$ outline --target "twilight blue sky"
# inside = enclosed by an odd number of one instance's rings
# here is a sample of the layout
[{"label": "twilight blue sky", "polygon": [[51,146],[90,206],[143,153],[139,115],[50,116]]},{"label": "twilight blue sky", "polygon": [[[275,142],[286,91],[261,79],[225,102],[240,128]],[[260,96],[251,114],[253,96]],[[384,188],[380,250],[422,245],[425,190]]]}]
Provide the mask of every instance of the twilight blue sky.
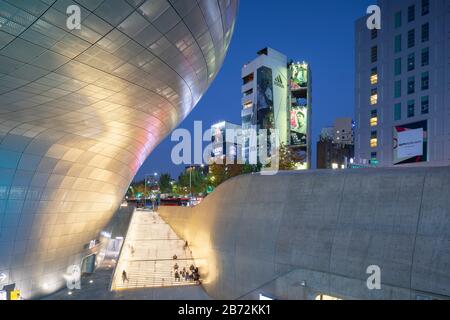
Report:
[{"label": "twilight blue sky", "polygon": [[[241,0],[234,36],[225,63],[215,81],[194,110],[179,127],[192,131],[194,121],[203,121],[204,130],[216,122],[226,120],[240,125],[241,99],[241,68],[245,63],[254,59],[258,50],[268,46],[278,50],[294,60],[307,60],[311,65],[313,76],[313,164],[315,168],[315,143],[322,127],[331,126],[336,117],[353,117],[354,109],[354,21],[364,15],[368,6],[377,2],[374,0]],[[170,141],[170,136],[153,151],[135,178],[143,178],[144,174],[156,172],[161,173],[169,172],[175,179],[185,167],[172,164],[171,151],[176,144]]]}]

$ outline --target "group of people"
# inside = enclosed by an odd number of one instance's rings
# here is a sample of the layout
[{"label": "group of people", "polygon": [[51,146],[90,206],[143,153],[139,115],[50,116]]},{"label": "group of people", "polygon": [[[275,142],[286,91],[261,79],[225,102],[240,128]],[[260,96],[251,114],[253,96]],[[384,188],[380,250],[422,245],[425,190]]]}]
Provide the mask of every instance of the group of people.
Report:
[{"label": "group of people", "polygon": [[[200,278],[199,269],[192,264],[188,267],[184,267],[181,271],[177,262],[176,261],[173,267],[175,280],[176,281],[181,282],[181,280],[192,282],[200,283]],[[128,282],[129,284],[129,279],[127,274],[125,270],[123,270],[122,275],[122,283]],[[133,258],[136,250],[133,245],[128,245],[131,255]],[[185,250],[189,249],[187,240],[182,248]],[[176,254],[172,256],[173,260],[177,260],[178,258]]]},{"label": "group of people", "polygon": [[195,282],[199,283],[200,281],[200,277],[198,267],[195,267],[192,263],[188,270],[185,266],[180,272],[179,264],[175,263],[173,269],[174,267],[175,274],[174,272],[175,281],[181,282],[181,280],[183,280],[187,282]]}]

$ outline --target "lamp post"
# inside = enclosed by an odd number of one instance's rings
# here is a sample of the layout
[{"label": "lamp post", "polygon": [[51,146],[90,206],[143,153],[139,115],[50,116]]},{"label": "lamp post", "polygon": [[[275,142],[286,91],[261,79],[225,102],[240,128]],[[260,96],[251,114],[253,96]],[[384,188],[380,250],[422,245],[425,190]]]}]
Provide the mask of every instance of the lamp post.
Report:
[{"label": "lamp post", "polygon": [[190,188],[189,203],[191,202],[192,194],[192,168],[194,167],[190,166],[189,170],[190,174],[190,181],[189,179]]},{"label": "lamp post", "polygon": [[155,180],[158,175],[158,173],[156,172],[153,174],[147,174],[145,175],[144,188],[144,208],[148,207],[147,206],[147,201],[146,203],[147,197],[147,185],[149,180],[147,180],[149,176],[150,177],[155,177]]}]

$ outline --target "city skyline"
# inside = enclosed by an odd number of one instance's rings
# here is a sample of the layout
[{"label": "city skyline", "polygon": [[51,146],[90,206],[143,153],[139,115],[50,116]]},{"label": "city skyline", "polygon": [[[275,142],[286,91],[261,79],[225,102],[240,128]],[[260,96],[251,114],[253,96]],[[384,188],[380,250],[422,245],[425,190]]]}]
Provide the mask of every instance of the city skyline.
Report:
[{"label": "city skyline", "polygon": [[[304,1],[284,0],[280,2],[260,2],[256,8],[253,2],[241,1],[233,39],[222,69],[211,87],[193,111],[179,126],[192,132],[194,121],[202,121],[205,130],[217,122],[224,121],[241,124],[241,70],[243,65],[252,60],[260,49],[270,47],[287,55],[293,59],[309,61],[313,72],[312,163],[315,169],[316,157],[315,144],[322,128],[331,125],[337,117],[354,117],[354,30],[355,22],[365,14],[368,6],[374,1],[364,0],[353,0],[340,3],[329,0],[313,3]],[[171,151],[177,142],[170,142],[170,134],[155,150],[145,162],[134,179],[139,181],[148,173],[170,173],[174,179],[184,170],[184,165],[176,166],[171,161]],[[259,16],[266,23],[260,24],[261,32],[255,32],[255,16]],[[300,13],[292,19],[287,19],[286,15],[296,11]],[[303,26],[305,33],[301,33],[301,28],[295,29],[296,24]]]}]

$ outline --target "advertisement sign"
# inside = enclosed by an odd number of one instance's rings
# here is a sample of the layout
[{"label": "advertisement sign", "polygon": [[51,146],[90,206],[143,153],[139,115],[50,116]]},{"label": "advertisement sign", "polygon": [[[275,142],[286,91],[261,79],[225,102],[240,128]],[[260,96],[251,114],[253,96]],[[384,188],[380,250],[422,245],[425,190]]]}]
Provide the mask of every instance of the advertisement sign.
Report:
[{"label": "advertisement sign", "polygon": [[291,141],[291,145],[297,145],[295,146],[303,145],[307,145],[307,121],[308,111],[307,106],[302,103],[304,102],[297,102],[292,104],[290,115],[290,121]]},{"label": "advertisement sign", "polygon": [[423,128],[418,128],[420,129],[415,129],[398,132],[398,145],[397,154],[399,158],[408,158],[418,156],[423,156]]},{"label": "advertisement sign", "polygon": [[257,123],[253,123],[260,129],[274,129],[274,116],[273,93],[273,82],[272,69],[264,66],[257,69]]},{"label": "advertisement sign", "polygon": [[291,80],[290,78],[291,96],[290,121],[290,146],[307,146],[308,124],[308,89],[307,91],[308,83],[308,68],[307,64],[302,64],[299,63],[290,65],[290,70]]},{"label": "advertisement sign", "polygon": [[402,164],[423,162],[427,161],[427,121],[418,122],[394,127],[393,138],[393,162],[395,165]]},{"label": "advertisement sign", "polygon": [[256,123],[253,123],[257,129],[263,129],[267,130],[267,154],[269,157],[271,152],[270,133],[270,129],[275,129],[274,108],[274,97],[273,78],[272,69],[264,66],[257,69],[257,105],[256,103],[257,113],[256,111],[257,116]]},{"label": "advertisement sign", "polygon": [[292,64],[291,67],[291,90],[296,91],[294,90],[298,90],[302,88],[307,88],[308,84],[308,66],[305,64],[301,64],[297,63],[299,64]]}]

